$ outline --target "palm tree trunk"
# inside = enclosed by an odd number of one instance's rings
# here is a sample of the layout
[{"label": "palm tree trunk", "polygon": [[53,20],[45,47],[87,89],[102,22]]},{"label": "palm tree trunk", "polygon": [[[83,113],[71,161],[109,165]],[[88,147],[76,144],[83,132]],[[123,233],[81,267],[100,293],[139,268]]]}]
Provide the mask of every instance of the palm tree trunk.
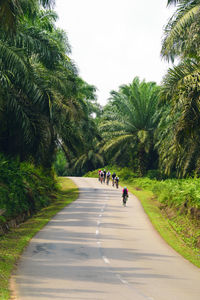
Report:
[{"label": "palm tree trunk", "polygon": [[138,151],[138,162],[139,174],[142,178],[145,175],[146,171],[146,153],[143,145],[140,145]]}]

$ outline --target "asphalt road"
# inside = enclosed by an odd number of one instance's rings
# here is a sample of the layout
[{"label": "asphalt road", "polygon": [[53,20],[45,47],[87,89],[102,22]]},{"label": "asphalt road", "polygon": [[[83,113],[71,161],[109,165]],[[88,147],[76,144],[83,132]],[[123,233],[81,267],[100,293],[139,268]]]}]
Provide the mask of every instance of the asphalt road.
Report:
[{"label": "asphalt road", "polygon": [[78,200],[60,212],[49,222],[47,226],[34,237],[25,251],[19,263],[17,272],[14,278],[17,300],[46,300],[77,299],[82,300],[86,299],[145,300],[200,300],[200,270],[184,259],[166,244],[153,228],[139,202],[132,194],[129,198],[127,207],[123,207],[121,201],[121,190],[99,183],[97,179],[85,178],[73,178],[74,182],[80,187],[80,195]]}]

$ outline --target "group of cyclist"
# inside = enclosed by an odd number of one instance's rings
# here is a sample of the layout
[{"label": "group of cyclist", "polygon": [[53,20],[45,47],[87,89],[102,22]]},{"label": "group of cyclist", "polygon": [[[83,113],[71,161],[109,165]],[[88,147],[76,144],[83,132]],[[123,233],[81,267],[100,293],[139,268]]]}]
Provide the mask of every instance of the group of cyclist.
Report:
[{"label": "group of cyclist", "polygon": [[[112,184],[113,188],[115,185],[117,189],[119,186],[119,178],[114,171],[112,175],[111,175],[110,171],[103,170],[99,169],[98,174],[100,183],[101,181],[101,185],[103,183],[107,183],[105,184],[109,185],[110,178],[112,178]],[[123,205],[126,206],[127,199],[129,195],[128,196],[128,191],[127,187],[124,187],[122,191]]]},{"label": "group of cyclist", "polygon": [[109,184],[109,182],[112,177],[112,185],[114,188],[115,184],[117,189],[119,186],[119,178],[114,171],[112,175],[111,175],[110,171],[106,172],[105,168],[104,170],[100,170],[98,171],[99,177],[99,181],[102,183],[107,183],[108,186]]}]

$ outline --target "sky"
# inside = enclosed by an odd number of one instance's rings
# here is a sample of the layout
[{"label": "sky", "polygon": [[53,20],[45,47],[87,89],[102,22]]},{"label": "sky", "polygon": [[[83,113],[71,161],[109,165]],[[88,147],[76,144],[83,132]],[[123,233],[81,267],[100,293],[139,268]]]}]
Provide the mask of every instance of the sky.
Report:
[{"label": "sky", "polygon": [[111,90],[118,90],[119,86],[123,84],[129,84],[137,75],[141,80],[154,81],[160,84],[163,76],[170,66],[160,56],[163,28],[167,23],[168,20],[172,15],[174,9],[166,7],[167,0],[61,0],[56,0],[56,4],[55,9],[59,18],[56,25],[66,31],[72,50],[70,57],[74,60],[78,68],[80,76],[88,83],[94,85],[97,89],[98,102],[105,106]]}]

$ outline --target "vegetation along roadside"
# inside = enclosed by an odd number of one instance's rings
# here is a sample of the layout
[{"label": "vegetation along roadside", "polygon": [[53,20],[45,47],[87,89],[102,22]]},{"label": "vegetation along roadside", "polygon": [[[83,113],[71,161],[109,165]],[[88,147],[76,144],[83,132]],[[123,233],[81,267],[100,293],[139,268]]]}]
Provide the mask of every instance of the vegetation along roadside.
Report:
[{"label": "vegetation along roadside", "polygon": [[[120,182],[121,186],[127,186],[130,192],[132,192],[141,202],[145,211],[156,229],[169,245],[173,248],[185,258],[200,268],[200,218],[199,214],[200,210],[199,192],[200,188],[200,184],[199,180],[194,178],[190,179],[173,179],[161,180],[151,179],[147,177],[139,178],[128,168],[110,167],[105,167],[106,170],[115,171],[120,178]],[[88,173],[84,176],[91,177],[97,177],[97,170]]]},{"label": "vegetation along roadside", "polygon": [[70,179],[62,177],[63,178],[58,178],[58,182],[61,188],[54,194],[54,199],[49,206],[44,208],[31,218],[26,221],[16,228],[10,230],[7,234],[0,237],[0,300],[4,300],[9,299],[10,295],[9,284],[9,280],[12,272],[23,250],[27,245],[30,240],[44,225],[48,223],[51,218],[64,207],[69,204],[73,201],[77,199],[78,195],[78,189],[74,183]]}]

